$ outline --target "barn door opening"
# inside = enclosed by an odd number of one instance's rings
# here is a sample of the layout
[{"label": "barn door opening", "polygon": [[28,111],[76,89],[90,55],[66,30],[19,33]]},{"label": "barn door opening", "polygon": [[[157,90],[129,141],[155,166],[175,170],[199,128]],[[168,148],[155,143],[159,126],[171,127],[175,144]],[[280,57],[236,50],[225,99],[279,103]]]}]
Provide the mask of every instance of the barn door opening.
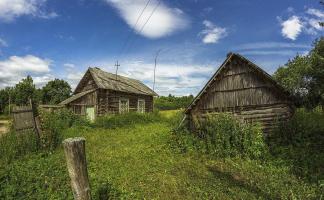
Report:
[{"label": "barn door opening", "polygon": [[95,110],[93,106],[89,107],[86,107],[86,116],[89,120],[93,122],[95,118]]}]

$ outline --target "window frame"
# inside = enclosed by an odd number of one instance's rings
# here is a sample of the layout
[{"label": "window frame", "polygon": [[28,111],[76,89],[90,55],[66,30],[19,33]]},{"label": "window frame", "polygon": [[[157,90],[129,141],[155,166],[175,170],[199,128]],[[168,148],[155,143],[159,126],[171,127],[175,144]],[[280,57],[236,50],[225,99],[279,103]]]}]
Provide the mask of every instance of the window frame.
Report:
[{"label": "window frame", "polygon": [[[137,112],[140,113],[145,113],[145,103],[146,105],[145,99],[138,99],[137,106]],[[139,111],[140,107],[139,106],[140,102],[143,102],[144,107],[142,111],[140,109]]]}]

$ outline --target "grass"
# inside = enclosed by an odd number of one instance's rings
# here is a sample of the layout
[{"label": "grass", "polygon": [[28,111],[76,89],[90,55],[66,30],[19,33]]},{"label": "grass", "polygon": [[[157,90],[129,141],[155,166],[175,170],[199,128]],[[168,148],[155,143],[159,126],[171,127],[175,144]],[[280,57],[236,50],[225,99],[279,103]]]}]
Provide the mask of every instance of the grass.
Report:
[{"label": "grass", "polygon": [[[255,199],[320,199],[320,188],[315,184],[305,182],[292,174],[289,166],[279,160],[265,163],[261,161],[237,158],[219,159],[193,151],[188,151],[184,153],[178,153],[170,147],[171,129],[169,123],[161,121],[144,124],[140,124],[129,127],[111,129],[80,127],[74,127],[67,129],[64,133],[64,138],[82,136],[86,138],[86,149],[89,173],[91,184],[92,194],[97,198],[97,192],[104,183],[109,183],[119,194],[119,198],[130,199]],[[61,147],[51,153],[39,153],[31,154],[14,161],[8,166],[0,166],[0,199],[52,199],[72,199],[67,170],[65,166],[64,154]],[[162,116],[169,116],[170,112],[165,112]]]}]

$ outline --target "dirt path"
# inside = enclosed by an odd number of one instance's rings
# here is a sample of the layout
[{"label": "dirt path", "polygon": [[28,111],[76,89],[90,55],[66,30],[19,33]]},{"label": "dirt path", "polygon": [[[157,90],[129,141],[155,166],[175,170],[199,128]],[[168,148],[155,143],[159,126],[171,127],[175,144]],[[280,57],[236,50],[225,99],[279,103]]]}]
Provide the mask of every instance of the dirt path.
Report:
[{"label": "dirt path", "polygon": [[9,120],[0,120],[0,136],[8,132],[9,128],[8,125],[9,127]]}]

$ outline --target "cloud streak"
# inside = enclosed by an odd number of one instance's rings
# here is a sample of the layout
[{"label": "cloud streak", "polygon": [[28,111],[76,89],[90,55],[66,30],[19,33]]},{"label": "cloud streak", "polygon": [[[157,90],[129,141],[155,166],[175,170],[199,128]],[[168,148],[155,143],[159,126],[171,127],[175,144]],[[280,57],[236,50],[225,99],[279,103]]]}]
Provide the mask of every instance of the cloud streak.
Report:
[{"label": "cloud streak", "polygon": [[[135,25],[138,17],[145,6],[147,1],[139,0],[105,0],[106,4],[107,3],[116,9],[122,18],[137,34],[141,34],[142,36],[153,39],[167,36],[179,30],[185,29],[189,25],[189,21],[183,11],[177,8],[172,8],[161,2],[155,11],[155,9],[159,2],[156,0],[151,0],[143,13],[136,26]],[[147,23],[142,31],[141,30],[144,25],[154,10],[155,12]]]}]

